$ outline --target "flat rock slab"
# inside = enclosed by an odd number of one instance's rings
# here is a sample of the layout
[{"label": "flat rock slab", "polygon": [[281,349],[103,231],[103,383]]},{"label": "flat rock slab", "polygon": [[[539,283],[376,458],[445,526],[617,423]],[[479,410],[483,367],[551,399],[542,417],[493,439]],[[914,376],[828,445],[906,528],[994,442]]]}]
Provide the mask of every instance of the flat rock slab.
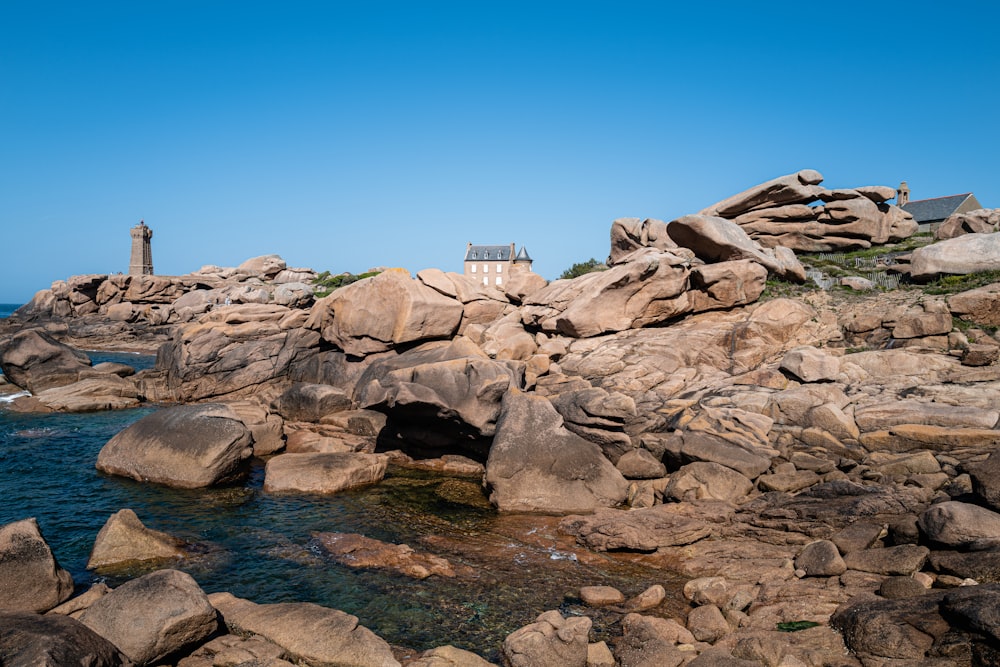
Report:
[{"label": "flat rock slab", "polygon": [[900,545],[895,547],[868,549],[852,552],[844,556],[844,563],[851,569],[885,575],[909,575],[921,569],[927,558],[929,551],[926,547],[914,545]]},{"label": "flat rock slab", "polygon": [[352,453],[294,453],[279,455],[269,460],[265,469],[264,491],[271,493],[305,493],[328,494],[377,483],[384,477],[388,463],[388,457],[380,454]]},{"label": "flat rock slab", "polygon": [[250,633],[259,635],[283,648],[291,660],[319,666],[368,667],[399,667],[400,663],[394,658],[389,644],[358,623],[357,617],[332,609],[309,603],[257,604],[223,592],[211,595],[210,601],[221,614],[226,625],[232,632],[241,634]]},{"label": "flat rock slab", "polygon": [[236,414],[225,405],[202,404],[170,407],[144,417],[116,435],[104,446],[98,456],[97,467],[102,472],[179,488],[198,488],[238,481],[248,474],[248,461],[252,453],[253,436]]},{"label": "flat rock slab", "polygon": [[653,551],[661,547],[675,546],[691,544],[709,536],[712,532],[709,524],[704,521],[675,514],[667,505],[658,505],[650,508],[630,510],[602,510],[587,516],[568,516],[559,523],[560,532],[575,536],[580,543],[598,551],[620,550]]}]

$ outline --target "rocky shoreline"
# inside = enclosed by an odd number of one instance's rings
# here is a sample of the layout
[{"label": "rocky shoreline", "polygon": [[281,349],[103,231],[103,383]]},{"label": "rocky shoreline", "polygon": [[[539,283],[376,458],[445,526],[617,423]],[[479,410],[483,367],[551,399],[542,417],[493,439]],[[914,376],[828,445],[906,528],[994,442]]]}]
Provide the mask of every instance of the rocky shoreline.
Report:
[{"label": "rocky shoreline", "polygon": [[[581,587],[580,602],[617,618],[606,642],[591,642],[594,619],[547,610],[506,639],[499,651],[508,665],[768,665],[988,665],[1000,663],[1000,626],[994,614],[1000,589],[1000,364],[1000,282],[936,295],[916,283],[891,292],[807,289],[806,268],[794,252],[861,249],[912,239],[917,225],[891,201],[891,187],[824,190],[818,172],[806,170],[768,182],[672,223],[625,218],[612,224],[609,270],[548,283],[532,273],[513,274],[502,292],[432,268],[415,275],[392,268],[316,299],[310,269],[288,269],[278,256],[256,258],[232,270],[209,266],[190,276],[77,276],[44,291],[10,320],[0,339],[0,365],[11,388],[32,393],[11,403],[17,411],[113,410],[149,402],[170,404],[109,440],[94,465],[105,473],[186,489],[241,483],[251,457],[266,458],[265,493],[328,494],[381,482],[388,465],[409,465],[482,480],[482,499],[499,512],[558,517],[557,530],[580,558],[607,557],[649,568],[650,588],[632,599],[608,587]],[[90,664],[483,665],[483,657],[450,646],[418,654],[387,644],[345,613],[304,602],[267,605],[204,591],[181,571],[160,569],[109,591],[94,590],[76,598],[32,519],[0,528],[0,581],[39,585],[0,607],[0,655],[27,654],[43,644],[93,646]],[[896,270],[915,279],[1000,271],[1000,233],[984,214],[988,227],[926,245],[902,256]],[[435,554],[345,533],[316,538],[334,555],[370,568],[389,567],[417,578],[455,576],[463,567]],[[159,559],[179,548],[173,538],[150,532],[125,507],[93,548],[102,563]],[[75,347],[157,348],[156,368],[135,374],[121,365],[94,366]],[[658,572],[683,576],[686,613],[665,617]],[[40,639],[19,649],[4,644],[32,634]],[[776,284],[792,296],[772,298]]]}]

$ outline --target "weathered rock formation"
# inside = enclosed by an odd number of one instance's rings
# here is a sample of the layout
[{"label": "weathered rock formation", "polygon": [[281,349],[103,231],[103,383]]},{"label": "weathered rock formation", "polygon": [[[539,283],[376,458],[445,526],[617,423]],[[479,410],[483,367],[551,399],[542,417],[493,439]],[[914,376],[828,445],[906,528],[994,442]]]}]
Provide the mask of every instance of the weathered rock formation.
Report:
[{"label": "weathered rock formation", "polygon": [[917,232],[917,225],[910,214],[886,202],[895,197],[895,189],[885,186],[876,186],[847,189],[828,190],[819,186],[824,177],[814,170],[803,170],[758,185],[702,210],[701,215],[722,217],[733,221],[756,241],[768,248],[781,246],[802,252],[823,252],[868,247],[906,238]]},{"label": "weathered rock formation", "polygon": [[0,655],[8,667],[24,667],[44,665],[85,665],[89,667],[126,667],[132,663],[116,646],[80,622],[66,616],[0,611]]},{"label": "weathered rock formation", "polygon": [[1000,231],[1000,209],[977,209],[970,212],[953,214],[942,223],[935,232],[935,240],[944,240],[967,234],[991,233]]}]

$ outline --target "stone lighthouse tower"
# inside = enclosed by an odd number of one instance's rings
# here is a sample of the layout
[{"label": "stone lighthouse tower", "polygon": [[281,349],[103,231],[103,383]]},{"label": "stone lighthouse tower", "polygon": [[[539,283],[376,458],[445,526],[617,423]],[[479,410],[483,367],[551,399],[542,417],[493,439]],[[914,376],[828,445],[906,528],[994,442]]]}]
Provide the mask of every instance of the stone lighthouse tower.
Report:
[{"label": "stone lighthouse tower", "polygon": [[151,247],[152,230],[142,221],[130,230],[132,243],[131,248],[131,255],[128,275],[153,275],[153,269]]}]

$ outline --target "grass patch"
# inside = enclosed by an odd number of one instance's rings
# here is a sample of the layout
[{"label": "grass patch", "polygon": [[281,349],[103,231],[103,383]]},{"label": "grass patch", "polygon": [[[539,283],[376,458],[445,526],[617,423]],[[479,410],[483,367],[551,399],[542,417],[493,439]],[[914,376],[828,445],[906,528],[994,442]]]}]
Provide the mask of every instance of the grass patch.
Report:
[{"label": "grass patch", "polygon": [[936,295],[953,294],[1000,282],[1000,270],[991,271],[961,275],[950,275],[942,276],[924,286],[923,291],[928,294]]}]

